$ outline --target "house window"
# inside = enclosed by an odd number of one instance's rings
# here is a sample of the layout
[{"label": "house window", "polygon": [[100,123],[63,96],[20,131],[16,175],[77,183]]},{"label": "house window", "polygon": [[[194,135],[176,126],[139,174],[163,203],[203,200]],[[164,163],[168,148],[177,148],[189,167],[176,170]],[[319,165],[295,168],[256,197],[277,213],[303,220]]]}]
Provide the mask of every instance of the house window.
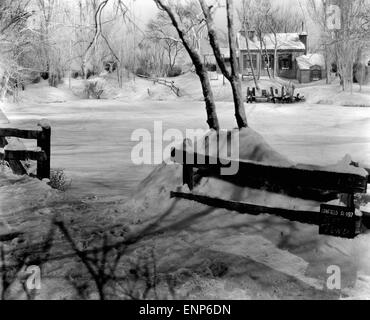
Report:
[{"label": "house window", "polygon": [[207,71],[212,72],[213,72],[217,71],[217,67],[216,64],[208,63],[207,62],[205,66],[207,70]]},{"label": "house window", "polygon": [[267,57],[266,53],[264,56],[263,54],[263,65],[264,69],[268,69],[266,68],[272,69],[274,65],[274,55],[270,54],[269,53]]},{"label": "house window", "polygon": [[292,60],[292,54],[282,54],[284,55],[279,55],[279,69],[284,70],[288,70],[292,69],[293,65]]},{"label": "house window", "polygon": [[[246,70],[250,70],[250,63],[249,56],[248,54],[244,54],[243,57],[243,69]],[[257,67],[257,55],[253,54],[251,54],[253,68],[256,69]]]}]

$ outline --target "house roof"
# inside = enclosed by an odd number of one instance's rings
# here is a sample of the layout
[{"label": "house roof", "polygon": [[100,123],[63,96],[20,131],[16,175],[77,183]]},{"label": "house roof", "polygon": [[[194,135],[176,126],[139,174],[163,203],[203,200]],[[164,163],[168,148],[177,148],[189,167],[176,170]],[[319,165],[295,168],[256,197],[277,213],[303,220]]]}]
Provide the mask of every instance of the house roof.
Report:
[{"label": "house roof", "polygon": [[[275,50],[275,45],[277,42],[277,50],[305,50],[305,45],[300,41],[298,33],[277,33],[275,42],[275,37],[273,33],[267,33],[263,38],[263,49],[265,49],[265,44],[267,50]],[[248,38],[249,50],[260,50],[260,41],[255,35],[253,39]],[[240,50],[247,50],[246,38],[243,34],[239,32],[237,36],[238,45]]]},{"label": "house roof", "polygon": [[313,66],[317,65],[321,67],[321,68],[325,68],[325,59],[323,55],[321,54],[316,53],[314,54],[303,55],[296,58],[297,64],[299,69],[304,70],[308,70]]},{"label": "house roof", "polygon": [[[208,40],[206,39],[201,39],[200,42],[200,51],[201,55],[206,56],[214,56],[213,50]],[[228,47],[220,47],[221,54],[225,57],[223,58],[230,58],[230,54],[229,49]]]},{"label": "house roof", "polygon": [[[298,50],[305,51],[305,45],[300,41],[298,33],[278,33],[276,36],[278,50]],[[206,56],[214,56],[213,51],[208,40],[206,39],[200,39],[200,51],[201,55]],[[274,34],[270,33],[265,35],[263,40],[265,44],[262,48],[264,50],[266,45],[267,50],[275,50],[275,38]],[[246,39],[242,34],[243,33],[237,32],[237,41],[238,55],[240,50],[247,50]],[[248,38],[249,50],[254,51],[260,50],[260,42],[256,36],[252,40]],[[230,54],[228,46],[221,46],[220,50],[224,58],[230,58]]]}]

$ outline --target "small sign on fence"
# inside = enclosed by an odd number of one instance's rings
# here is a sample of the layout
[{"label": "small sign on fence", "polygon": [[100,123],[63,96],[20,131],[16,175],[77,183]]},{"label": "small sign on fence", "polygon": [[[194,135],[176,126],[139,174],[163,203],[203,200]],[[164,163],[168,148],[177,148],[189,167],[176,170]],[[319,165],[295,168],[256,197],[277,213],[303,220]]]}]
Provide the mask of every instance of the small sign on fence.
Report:
[{"label": "small sign on fence", "polygon": [[354,238],[358,233],[361,222],[361,217],[357,217],[355,214],[355,207],[333,206],[335,205],[322,204],[320,207],[320,212],[322,216],[322,220],[319,229],[319,234],[329,235],[346,238]]}]

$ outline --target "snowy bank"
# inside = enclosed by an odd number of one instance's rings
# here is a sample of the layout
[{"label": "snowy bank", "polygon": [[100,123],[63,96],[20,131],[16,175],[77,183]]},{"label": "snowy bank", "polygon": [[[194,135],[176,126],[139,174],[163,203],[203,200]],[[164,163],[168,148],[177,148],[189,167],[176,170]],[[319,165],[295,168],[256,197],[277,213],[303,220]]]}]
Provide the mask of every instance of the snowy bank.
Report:
[{"label": "snowy bank", "polygon": [[[279,217],[268,215],[252,216],[215,208],[186,200],[170,199],[169,192],[175,190],[190,191],[182,185],[182,170],[179,164],[162,164],[155,169],[138,187],[132,195],[132,199],[122,208],[127,214],[136,231],[144,230],[148,236],[140,243],[154,248],[159,258],[160,267],[186,280],[181,290],[190,291],[192,298],[265,298],[269,299],[282,298],[330,298],[364,296],[370,297],[370,292],[364,289],[364,275],[370,273],[370,263],[364,257],[370,257],[369,235],[364,234],[353,240],[348,240],[320,235],[316,226],[289,221]],[[256,189],[239,187],[215,178],[208,177],[202,179],[192,192],[228,199],[285,208],[318,210],[320,203]],[[241,131],[240,154],[243,159],[289,166],[294,164],[271,148],[262,137],[249,128]],[[342,273],[342,290],[334,292],[326,289],[327,268],[332,264],[340,266]],[[214,271],[215,265],[224,265],[224,272],[220,274]],[[185,274],[193,274],[188,279]]]}]

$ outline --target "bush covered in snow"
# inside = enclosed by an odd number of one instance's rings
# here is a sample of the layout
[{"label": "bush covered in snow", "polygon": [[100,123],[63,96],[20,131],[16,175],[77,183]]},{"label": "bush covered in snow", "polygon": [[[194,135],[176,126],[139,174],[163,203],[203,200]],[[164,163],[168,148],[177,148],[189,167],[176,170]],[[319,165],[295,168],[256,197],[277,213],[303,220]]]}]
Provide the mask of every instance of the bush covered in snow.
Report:
[{"label": "bush covered in snow", "polygon": [[100,99],[105,90],[106,84],[105,80],[101,79],[90,79],[92,80],[87,80],[84,85],[84,94],[87,99],[93,98],[94,99]]},{"label": "bush covered in snow", "polygon": [[49,185],[53,188],[61,191],[65,191],[71,186],[72,180],[67,178],[65,174],[63,169],[51,169],[50,174],[50,180]]}]

